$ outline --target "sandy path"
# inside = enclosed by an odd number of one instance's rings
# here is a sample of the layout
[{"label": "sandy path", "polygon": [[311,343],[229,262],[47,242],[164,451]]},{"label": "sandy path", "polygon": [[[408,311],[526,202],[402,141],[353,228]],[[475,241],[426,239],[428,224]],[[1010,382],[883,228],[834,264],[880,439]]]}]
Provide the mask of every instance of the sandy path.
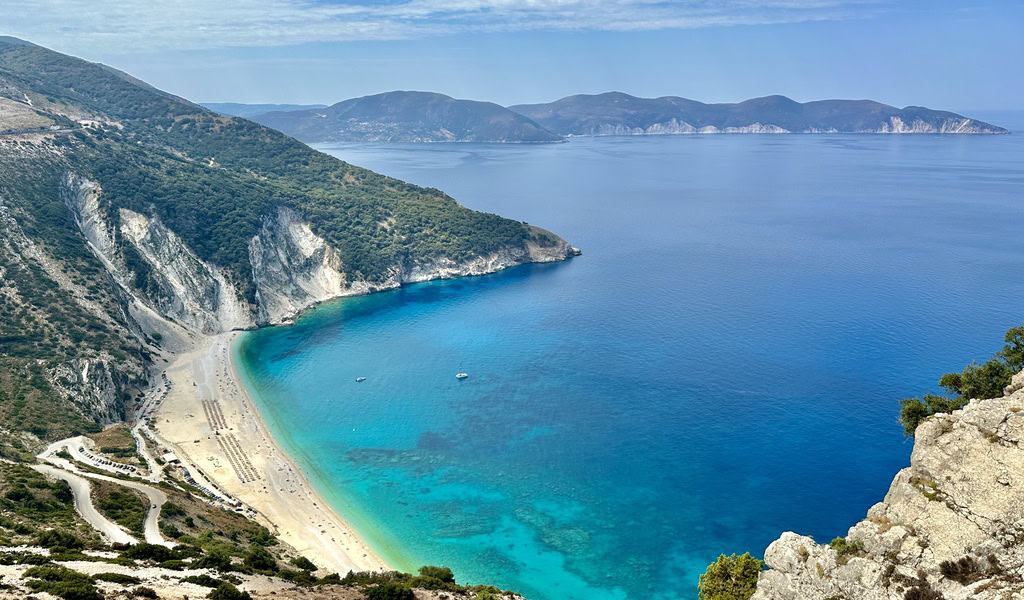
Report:
[{"label": "sandy path", "polygon": [[118,526],[107,519],[95,509],[91,499],[89,481],[83,477],[46,464],[32,465],[32,468],[44,474],[63,480],[69,484],[74,497],[74,506],[78,513],[93,527],[113,543],[137,543],[136,539],[126,533]]},{"label": "sandy path", "polygon": [[188,464],[194,465],[222,490],[255,510],[282,539],[321,567],[343,574],[349,571],[378,570],[389,568],[357,535],[345,521],[333,512],[312,488],[299,469],[271,438],[258,412],[239,381],[231,359],[231,346],[238,333],[233,332],[209,338],[194,351],[181,354],[168,369],[172,389],[154,416],[152,426],[161,440],[171,444],[174,452]]}]

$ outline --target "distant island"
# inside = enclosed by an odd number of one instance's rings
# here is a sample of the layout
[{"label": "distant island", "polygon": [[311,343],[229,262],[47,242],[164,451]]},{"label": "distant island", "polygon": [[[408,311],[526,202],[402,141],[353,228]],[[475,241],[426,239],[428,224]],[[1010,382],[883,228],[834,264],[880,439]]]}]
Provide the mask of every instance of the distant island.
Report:
[{"label": "distant island", "polygon": [[251,104],[227,102],[223,103],[200,103],[203,107],[226,116],[239,117],[249,119],[254,116],[265,113],[277,111],[297,111],[311,109],[326,108],[325,104]]},{"label": "distant island", "polygon": [[866,134],[1008,134],[1004,128],[954,113],[915,106],[899,108],[870,100],[825,100],[800,103],[779,94],[733,103],[708,104],[680,97],[640,98],[620,92],[570,96],[550,103],[516,105],[505,108],[495,103],[456,99],[435,92],[395,91],[347,100],[330,106],[314,105],[207,103],[202,106],[226,115],[245,117],[309,143],[338,142],[480,142],[525,143],[559,142],[570,136],[602,136],[741,133]]},{"label": "distant island", "polygon": [[547,130],[528,118],[494,103],[455,99],[439,93],[407,91],[395,91],[347,100],[325,108],[294,111],[278,111],[252,115],[247,117],[263,125],[276,129],[307,143],[359,141],[368,142],[486,142],[529,143],[562,141],[562,137]]},{"label": "distant island", "polygon": [[950,112],[910,106],[901,109],[870,100],[825,100],[800,103],[784,96],[776,95],[752,99],[737,103],[708,104],[680,97],[638,98],[618,91],[594,95],[573,95],[550,103],[514,105],[508,108],[532,119],[554,133],[569,136],[634,135],[712,133],[869,133],[1006,134],[1006,129]]}]

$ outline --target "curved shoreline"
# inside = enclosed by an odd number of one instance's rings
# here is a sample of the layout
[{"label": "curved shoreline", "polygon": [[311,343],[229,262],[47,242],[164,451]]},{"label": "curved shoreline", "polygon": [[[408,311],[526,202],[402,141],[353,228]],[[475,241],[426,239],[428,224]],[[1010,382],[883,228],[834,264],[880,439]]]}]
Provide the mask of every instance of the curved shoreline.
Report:
[{"label": "curved shoreline", "polygon": [[273,437],[240,376],[234,360],[234,345],[241,332],[235,331],[201,339],[191,351],[181,353],[166,370],[171,385],[168,395],[154,415],[152,426],[178,457],[201,470],[213,483],[254,511],[258,520],[322,569],[343,574],[349,571],[382,570],[391,568],[322,497],[309,482],[300,468]]},{"label": "curved shoreline", "polygon": [[[240,357],[239,353],[242,342],[240,338],[247,332],[243,332],[233,339],[231,346],[231,358],[235,376],[240,385],[246,392],[249,401],[260,418],[262,423],[274,445],[296,468],[301,477],[319,499],[321,505],[325,506],[346,523],[359,540],[388,568],[413,572],[416,567],[397,550],[393,548],[397,543],[388,544],[379,533],[376,538],[371,534],[365,533],[379,531],[372,523],[372,517],[358,510],[357,506],[345,499],[345,490],[333,488],[318,468],[316,462],[308,459],[303,451],[295,447],[287,432],[282,430],[277,426],[278,420],[271,410],[263,411],[254,400],[258,393],[250,387],[251,378],[242,374],[244,368],[239,366]],[[354,524],[362,522],[362,532]],[[370,542],[375,539],[376,544]]]}]

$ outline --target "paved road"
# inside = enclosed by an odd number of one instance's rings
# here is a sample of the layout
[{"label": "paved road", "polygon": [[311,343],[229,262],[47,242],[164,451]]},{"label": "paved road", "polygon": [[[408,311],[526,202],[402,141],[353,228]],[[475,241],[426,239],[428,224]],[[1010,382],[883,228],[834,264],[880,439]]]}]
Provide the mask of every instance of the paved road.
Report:
[{"label": "paved road", "polygon": [[137,543],[136,539],[129,535],[115,524],[107,519],[95,509],[91,499],[89,481],[83,477],[46,464],[42,464],[31,467],[40,472],[65,481],[69,484],[74,497],[75,508],[86,521],[113,543]]},{"label": "paved road", "polygon": [[[93,521],[86,517],[86,510],[102,518],[93,506],[86,479],[105,481],[133,489],[142,493],[147,497],[149,505],[144,525],[144,536],[147,543],[173,547],[175,544],[164,539],[159,530],[159,513],[167,498],[164,492],[144,484],[99,474],[81,472],[70,462],[55,455],[63,448],[70,446],[76,447],[77,437],[52,443],[38,458],[51,464],[38,466],[54,469],[52,474],[67,481],[75,494],[76,509],[93,525]],[[94,524],[97,529],[114,539],[106,530]],[[72,484],[71,479],[83,480],[79,484]],[[75,485],[79,485],[83,492],[75,492]],[[79,493],[84,493],[81,503]],[[104,518],[107,524],[112,524]],[[64,474],[72,478],[65,478]],[[85,484],[83,489],[81,484]]]}]

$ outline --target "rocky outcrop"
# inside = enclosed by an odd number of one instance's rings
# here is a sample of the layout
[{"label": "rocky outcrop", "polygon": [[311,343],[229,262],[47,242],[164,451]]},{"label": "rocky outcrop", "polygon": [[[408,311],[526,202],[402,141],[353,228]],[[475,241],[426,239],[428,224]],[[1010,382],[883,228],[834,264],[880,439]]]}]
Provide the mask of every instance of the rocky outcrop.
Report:
[{"label": "rocky outcrop", "polygon": [[745,126],[718,127],[713,125],[696,127],[687,122],[673,119],[665,122],[658,122],[645,127],[631,127],[620,124],[604,124],[596,126],[581,134],[591,136],[657,135],[702,134],[737,133],[774,134],[790,133],[790,131],[775,125],[756,122]]},{"label": "rocky outcrop", "polygon": [[251,327],[254,322],[250,309],[236,285],[221,268],[203,261],[172,231],[161,223],[159,219],[120,208],[120,232],[126,241],[132,244],[149,267],[149,277],[152,284],[149,290],[138,290],[160,314],[190,330],[211,334],[233,329]]},{"label": "rocky outcrop", "polygon": [[[619,124],[604,124],[594,127],[579,135],[596,136],[670,135],[689,134],[785,134],[794,132],[776,125],[756,122],[743,126],[718,127],[713,125],[696,127],[684,121],[673,119],[669,121],[656,123],[645,127],[632,127]],[[966,118],[950,118],[936,124],[927,122],[921,119],[915,119],[908,123],[897,116],[893,116],[876,128],[859,130],[853,133],[870,134],[976,134],[994,133],[990,128],[974,120]],[[805,128],[794,133],[815,134],[841,133],[837,128]]]},{"label": "rocky outcrop", "polygon": [[253,237],[249,245],[249,257],[252,268],[252,276],[257,288],[256,295],[259,311],[258,319],[262,322],[272,323],[294,314],[317,302],[351,292],[338,252],[313,232],[308,224],[289,208],[279,207],[276,215],[266,218],[259,234]]},{"label": "rocky outcrop", "polygon": [[549,262],[563,260],[579,252],[557,237],[539,230],[542,238],[553,240],[546,246],[532,240],[520,247],[509,247],[462,263],[441,255],[425,261],[393,265],[384,280],[372,282],[348,278],[338,252],[312,231],[310,225],[291,209],[279,206],[276,215],[266,218],[259,234],[250,241],[249,250],[258,308],[257,322],[273,324],[285,321],[314,304],[335,298],[397,288],[404,284],[440,279],[488,274],[516,265],[533,262]]},{"label": "rocky outcrop", "polygon": [[125,420],[128,415],[128,409],[123,400],[122,391],[132,385],[126,375],[120,372],[106,360],[77,359],[72,361],[51,366],[47,370],[50,382],[66,397],[71,399],[82,413],[89,416],[99,423],[104,425]]},{"label": "rocky outcrop", "polygon": [[[118,223],[111,223],[100,202],[102,191],[96,183],[69,173],[65,185],[65,201],[89,245],[121,289],[126,319],[143,336],[159,335],[166,349],[185,344],[190,336],[285,322],[310,306],[333,298],[395,288],[405,284],[444,278],[488,274],[519,264],[563,260],[580,252],[550,233],[533,227],[529,241],[465,261],[457,261],[442,255],[414,262],[394,264],[381,282],[348,278],[339,252],[311,230],[310,224],[294,210],[283,206],[265,218],[261,230],[249,241],[249,259],[255,294],[252,302],[248,301],[243,282],[234,281],[225,270],[200,258],[189,246],[157,218],[122,208],[118,212]],[[130,251],[145,265],[146,285],[141,287],[126,257]]]},{"label": "rocky outcrop", "polygon": [[1024,595],[1024,446],[1024,373],[1016,375],[1003,398],[973,401],[961,410],[932,417],[917,428],[910,466],[898,473],[883,501],[870,508],[867,518],[849,529],[846,552],[842,554],[805,536],[787,532],[765,550],[767,570],[761,573],[753,600],[903,600],[907,598],[1000,600]]},{"label": "rocky outcrop", "polygon": [[866,131],[866,133],[894,133],[898,134],[919,133],[944,134],[975,134],[994,133],[991,128],[975,120],[966,118],[948,118],[941,121],[937,124],[927,122],[919,118],[907,123],[897,116],[893,116],[877,130]]}]

